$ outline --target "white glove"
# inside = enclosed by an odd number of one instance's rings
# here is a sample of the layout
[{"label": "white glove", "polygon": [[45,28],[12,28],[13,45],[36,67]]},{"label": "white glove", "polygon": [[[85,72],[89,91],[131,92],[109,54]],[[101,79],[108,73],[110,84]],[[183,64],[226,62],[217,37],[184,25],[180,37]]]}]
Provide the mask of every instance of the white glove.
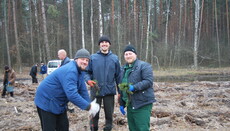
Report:
[{"label": "white glove", "polygon": [[93,117],[97,114],[100,108],[99,104],[97,102],[96,104],[96,99],[95,99],[91,102],[91,106],[89,111],[89,115]]}]

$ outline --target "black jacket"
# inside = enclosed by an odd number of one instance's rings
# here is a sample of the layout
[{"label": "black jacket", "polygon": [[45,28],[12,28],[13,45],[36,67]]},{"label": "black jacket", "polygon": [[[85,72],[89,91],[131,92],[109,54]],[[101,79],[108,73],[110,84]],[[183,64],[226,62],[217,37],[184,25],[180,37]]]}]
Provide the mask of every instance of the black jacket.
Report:
[{"label": "black jacket", "polygon": [[37,73],[37,66],[35,65],[33,66],[32,67],[30,72],[30,76],[35,77],[36,77]]}]

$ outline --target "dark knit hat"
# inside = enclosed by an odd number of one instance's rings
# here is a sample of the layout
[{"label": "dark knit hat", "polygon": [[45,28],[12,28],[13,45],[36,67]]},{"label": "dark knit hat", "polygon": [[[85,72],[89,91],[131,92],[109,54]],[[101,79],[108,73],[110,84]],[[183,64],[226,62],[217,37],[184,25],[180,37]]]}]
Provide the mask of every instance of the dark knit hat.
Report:
[{"label": "dark knit hat", "polygon": [[129,45],[126,46],[124,50],[124,54],[126,51],[131,51],[136,54],[137,54],[136,51],[136,50],[133,46],[129,44]]},{"label": "dark knit hat", "polygon": [[82,48],[83,49],[78,50],[75,55],[74,59],[81,58],[86,58],[90,59],[90,54],[86,49]]},{"label": "dark knit hat", "polygon": [[9,68],[10,67],[6,65],[4,68],[6,69],[4,70],[8,70]]},{"label": "dark knit hat", "polygon": [[99,38],[98,44],[99,46],[101,42],[106,41],[110,43],[111,46],[111,43],[109,37],[105,35],[104,35]]}]

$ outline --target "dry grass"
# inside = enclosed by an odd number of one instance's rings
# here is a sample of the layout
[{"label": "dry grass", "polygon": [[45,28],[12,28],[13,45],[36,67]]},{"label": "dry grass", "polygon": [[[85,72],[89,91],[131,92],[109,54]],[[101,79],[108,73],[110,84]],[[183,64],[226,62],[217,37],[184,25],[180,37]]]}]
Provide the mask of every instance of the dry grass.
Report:
[{"label": "dry grass", "polygon": [[205,75],[224,74],[230,74],[230,67],[227,67],[223,68],[201,68],[197,70],[193,69],[184,69],[174,68],[164,69],[158,70],[154,70],[154,75],[157,76],[176,76],[193,75],[199,75],[197,74],[202,75],[202,74]]}]

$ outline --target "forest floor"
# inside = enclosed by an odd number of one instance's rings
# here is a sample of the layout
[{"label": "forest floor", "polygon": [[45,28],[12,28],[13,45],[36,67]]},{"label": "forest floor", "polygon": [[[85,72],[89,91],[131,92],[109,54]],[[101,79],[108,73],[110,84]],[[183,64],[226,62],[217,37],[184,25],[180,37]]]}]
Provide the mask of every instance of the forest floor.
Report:
[{"label": "forest floor", "polygon": [[[200,130],[198,131],[207,130],[211,131],[214,130],[228,131],[230,127],[230,69],[225,68],[220,70],[212,69],[208,69],[200,71],[178,70],[171,70],[159,71],[154,72],[155,76],[154,90],[157,102],[153,106],[151,118],[151,131],[179,130]],[[6,98],[0,98],[0,131],[41,131],[40,123],[35,106],[33,101],[36,89],[39,84],[31,84],[31,79],[27,74],[17,74],[17,85],[15,88],[15,97],[13,98],[8,95]],[[73,113],[68,112],[68,114],[70,125],[70,131],[89,131],[89,121],[88,112],[80,110],[77,106],[69,105],[75,109]],[[117,101],[115,102],[114,123],[113,131],[127,131],[128,129],[126,116],[121,115]],[[104,113],[101,109],[99,125],[99,130],[103,130],[104,120]],[[207,80],[199,79],[204,76]],[[41,77],[39,74],[39,80],[41,83]],[[2,92],[2,83],[0,83],[1,87],[0,88]],[[187,79],[181,79],[185,77]]]}]

